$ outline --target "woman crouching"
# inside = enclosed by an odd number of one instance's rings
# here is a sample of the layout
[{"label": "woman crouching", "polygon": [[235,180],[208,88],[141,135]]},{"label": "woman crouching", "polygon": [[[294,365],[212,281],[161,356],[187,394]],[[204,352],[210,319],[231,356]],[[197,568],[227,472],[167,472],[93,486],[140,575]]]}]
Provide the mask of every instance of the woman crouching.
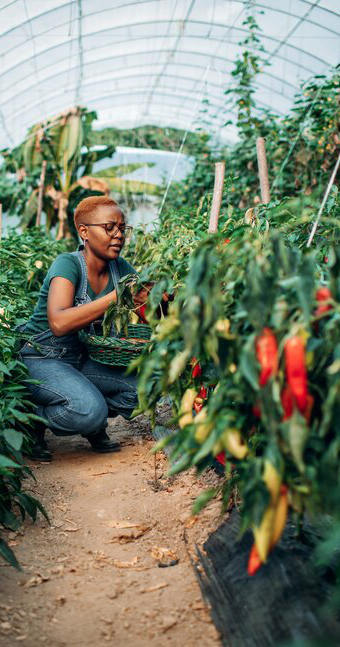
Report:
[{"label": "woman crouching", "polygon": [[[108,413],[129,418],[137,403],[136,376],[124,376],[124,371],[100,364],[88,358],[84,347],[78,337],[78,331],[91,328],[92,323],[101,318],[110,304],[116,300],[116,290],[119,279],[127,274],[136,272],[132,266],[120,256],[127,230],[124,214],[114,200],[103,196],[85,198],[77,206],[74,217],[75,225],[83,243],[76,252],[60,254],[52,264],[44,280],[35,309],[24,330],[29,339],[20,350],[20,357],[28,369],[30,377],[40,381],[40,385],[29,385],[33,401],[38,405],[36,413],[46,420],[46,425],[57,435],[69,435],[80,434],[88,440],[93,450],[99,452],[119,451],[119,443],[110,439],[106,432]],[[51,456],[44,439],[45,428],[42,424],[34,433],[33,457],[50,461]]]}]

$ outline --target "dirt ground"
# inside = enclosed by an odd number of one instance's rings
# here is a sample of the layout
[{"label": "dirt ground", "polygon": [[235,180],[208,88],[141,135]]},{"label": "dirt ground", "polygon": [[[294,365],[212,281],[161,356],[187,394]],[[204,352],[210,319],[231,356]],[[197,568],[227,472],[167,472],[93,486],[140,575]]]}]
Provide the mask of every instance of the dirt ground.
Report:
[{"label": "dirt ground", "polygon": [[[120,418],[110,421],[110,433],[121,440],[123,447],[120,453],[102,455],[91,452],[87,442],[81,438],[57,438],[50,433],[47,439],[55,457],[51,464],[31,463],[38,483],[29,486],[47,508],[51,525],[41,518],[34,524],[27,523],[18,533],[9,533],[8,539],[23,568],[21,573],[0,562],[0,643],[2,647],[11,647],[18,643],[31,647],[47,644],[51,647],[62,647],[112,644],[116,647],[158,647],[162,645],[191,647],[199,643],[207,647],[217,647],[220,642],[206,605],[202,598],[189,555],[195,559],[195,543],[201,545],[208,535],[220,522],[218,502],[212,503],[197,520],[191,516],[192,502],[207,483],[188,473],[169,479],[166,475],[168,465],[165,455],[159,453],[155,459],[150,450],[153,444],[146,418],[140,417],[129,423]],[[218,478],[211,474],[204,479],[213,480]],[[159,567],[170,562],[176,563],[169,567]]]}]

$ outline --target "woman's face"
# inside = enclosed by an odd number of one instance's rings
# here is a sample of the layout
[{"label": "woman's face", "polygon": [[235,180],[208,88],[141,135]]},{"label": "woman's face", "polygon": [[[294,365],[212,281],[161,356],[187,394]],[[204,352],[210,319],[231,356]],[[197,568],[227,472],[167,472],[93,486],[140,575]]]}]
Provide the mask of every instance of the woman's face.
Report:
[{"label": "woman's face", "polygon": [[84,245],[91,250],[98,257],[105,260],[111,260],[118,257],[124,244],[125,240],[124,230],[125,228],[125,220],[124,215],[119,207],[103,206],[96,207],[96,210],[91,214],[91,218],[87,217],[87,222],[90,226],[86,226],[86,233],[85,237],[87,241]]}]

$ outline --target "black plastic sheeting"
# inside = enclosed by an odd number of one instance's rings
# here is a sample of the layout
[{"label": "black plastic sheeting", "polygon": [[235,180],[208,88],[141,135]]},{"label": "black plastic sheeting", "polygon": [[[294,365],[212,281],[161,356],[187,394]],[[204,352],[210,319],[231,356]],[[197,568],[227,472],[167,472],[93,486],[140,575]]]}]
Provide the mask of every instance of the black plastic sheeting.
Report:
[{"label": "black plastic sheeting", "polygon": [[203,594],[211,608],[211,615],[217,629],[221,635],[222,644],[226,647],[277,647],[284,645],[298,644],[302,639],[310,639],[325,647],[332,645],[340,646],[340,624],[326,609],[325,603],[328,601],[334,585],[334,574],[330,571],[320,573],[314,566],[312,558],[316,537],[311,528],[305,529],[303,535],[296,539],[296,530],[290,523],[279,544],[272,553],[266,564],[251,578],[247,573],[247,566],[250,549],[253,542],[252,534],[248,531],[239,541],[239,515],[234,510],[229,519],[218,528],[209,538],[204,545],[205,554],[197,549],[199,560],[195,568]]}]

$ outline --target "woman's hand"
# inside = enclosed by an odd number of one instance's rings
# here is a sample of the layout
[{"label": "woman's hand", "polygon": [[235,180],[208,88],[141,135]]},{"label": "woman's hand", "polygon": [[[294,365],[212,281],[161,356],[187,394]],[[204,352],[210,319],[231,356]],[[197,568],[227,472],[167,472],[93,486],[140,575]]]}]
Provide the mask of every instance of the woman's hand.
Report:
[{"label": "woman's hand", "polygon": [[147,302],[148,296],[151,290],[151,286],[150,288],[147,287],[143,287],[140,291],[133,295],[133,300],[136,307],[139,307],[143,305]]}]

